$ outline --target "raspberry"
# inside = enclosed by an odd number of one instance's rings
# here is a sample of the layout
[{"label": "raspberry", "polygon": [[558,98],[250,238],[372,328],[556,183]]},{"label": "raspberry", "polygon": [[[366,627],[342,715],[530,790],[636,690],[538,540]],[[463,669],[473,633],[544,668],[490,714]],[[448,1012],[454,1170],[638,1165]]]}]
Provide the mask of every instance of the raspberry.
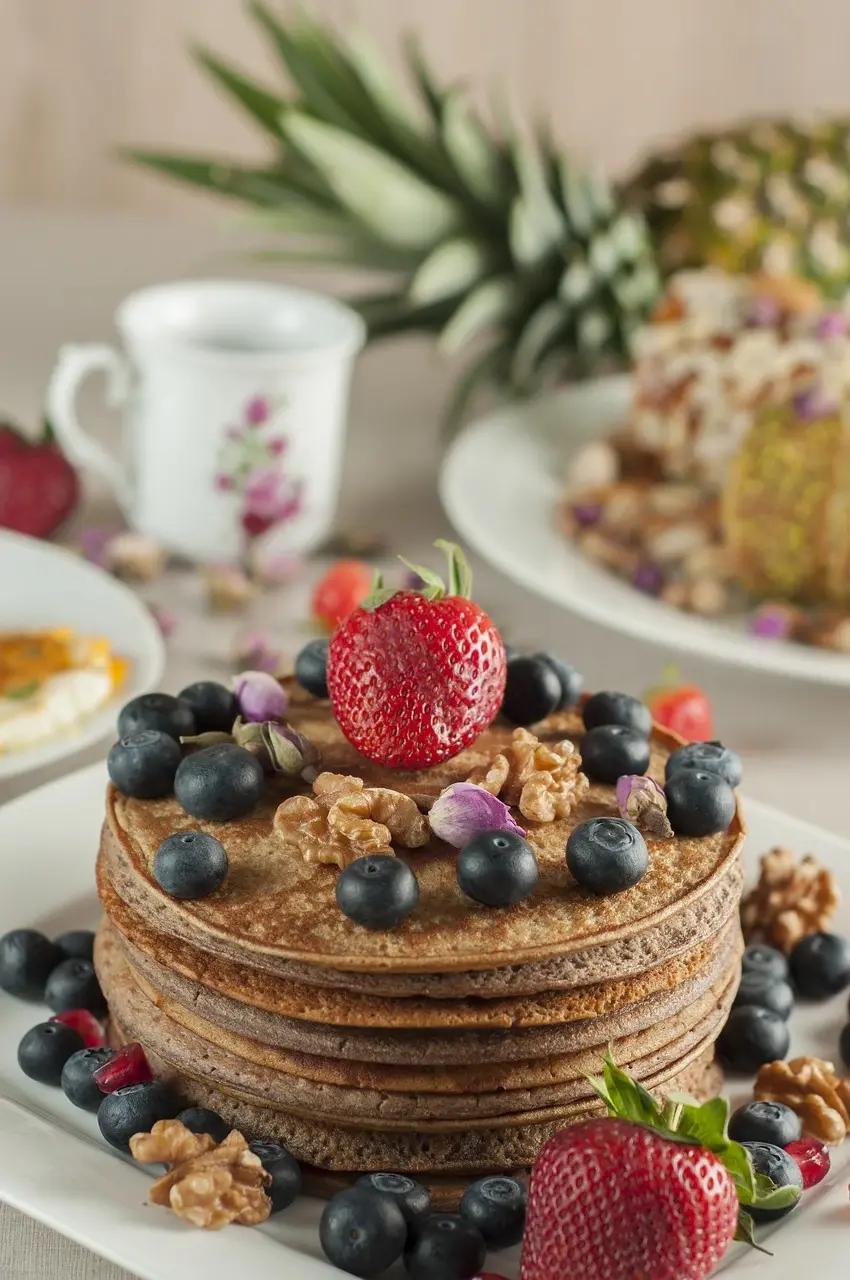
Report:
[{"label": "raspberry", "polygon": [[784,1149],[794,1160],[802,1173],[804,1189],[809,1189],[819,1184],[830,1172],[831,1160],[827,1146],[812,1137],[803,1137],[788,1144]]},{"label": "raspberry", "polygon": [[105,1034],[102,1026],[90,1011],[81,1008],[67,1010],[53,1016],[50,1021],[60,1022],[76,1031],[82,1038],[86,1048],[101,1048],[105,1043]]},{"label": "raspberry", "polygon": [[126,1087],[153,1081],[153,1075],[141,1044],[134,1042],[124,1046],[117,1051],[114,1057],[93,1073],[93,1079],[102,1093],[109,1094]]}]

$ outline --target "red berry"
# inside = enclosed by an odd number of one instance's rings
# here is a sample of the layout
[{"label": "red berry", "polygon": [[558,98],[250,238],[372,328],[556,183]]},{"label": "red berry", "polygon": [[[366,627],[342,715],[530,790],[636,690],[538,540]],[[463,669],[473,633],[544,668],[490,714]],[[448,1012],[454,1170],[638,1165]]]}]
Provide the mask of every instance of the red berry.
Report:
[{"label": "red berry", "polygon": [[103,1027],[90,1011],[83,1009],[70,1009],[54,1015],[50,1020],[60,1022],[76,1031],[82,1038],[86,1048],[99,1048],[105,1044],[105,1036]]},{"label": "red berry", "polygon": [[366,758],[393,769],[422,770],[452,757],[472,743],[497,715],[504,695],[506,672],[504,644],[492,620],[473,601],[457,595],[431,599],[413,591],[401,591],[375,609],[357,608],[330,639],[327,680],[334,713],[345,736]]},{"label": "red berry", "polygon": [[153,1075],[142,1047],[138,1042],[132,1042],[120,1048],[110,1060],[93,1073],[93,1079],[102,1093],[109,1094],[128,1086],[153,1081]]},{"label": "red berry", "polygon": [[733,1179],[717,1157],[705,1148],[673,1142],[645,1127],[616,1119],[587,1120],[557,1134],[543,1147],[533,1167],[522,1255],[521,1280],[560,1280],[575,1276],[585,1280],[632,1280],[641,1275],[657,1280],[704,1280],[729,1246],[737,1228],[738,1202]]},{"label": "red berry", "polygon": [[368,564],[355,560],[342,560],[333,565],[315,587],[312,602],[312,612],[314,617],[331,629],[347,618],[368,595],[371,589],[374,575]]},{"label": "red berry", "polygon": [[67,460],[52,443],[31,444],[8,426],[0,426],[0,526],[37,537],[48,537],[76,505],[79,489],[76,473]]},{"label": "red berry", "polygon": [[678,688],[665,690],[654,697],[649,703],[653,718],[660,725],[678,734],[687,741],[708,741],[714,736],[712,708],[706,694],[696,685],[686,685]]},{"label": "red berry", "polygon": [[812,1137],[803,1137],[788,1144],[785,1148],[786,1152],[791,1155],[801,1171],[804,1189],[809,1189],[819,1184],[830,1173],[831,1159],[827,1146]]}]

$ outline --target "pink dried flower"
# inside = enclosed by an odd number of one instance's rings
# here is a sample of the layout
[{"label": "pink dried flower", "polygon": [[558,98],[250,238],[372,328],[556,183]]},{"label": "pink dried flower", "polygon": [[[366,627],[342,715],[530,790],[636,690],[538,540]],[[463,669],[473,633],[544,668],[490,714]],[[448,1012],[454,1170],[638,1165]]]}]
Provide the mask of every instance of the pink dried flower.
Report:
[{"label": "pink dried flower", "polygon": [[799,418],[804,421],[813,421],[831,416],[837,412],[837,403],[826,391],[823,387],[816,383],[795,394],[793,400],[794,410]]},{"label": "pink dried flower", "polygon": [[297,575],[304,565],[303,557],[297,553],[285,551],[263,543],[255,545],[251,553],[251,570],[259,581],[265,586],[278,586],[288,583]]},{"label": "pink dried flower", "polygon": [[656,838],[670,838],[674,834],[667,815],[667,800],[663,789],[653,778],[643,775],[622,775],[616,782],[616,797],[620,815],[633,823],[641,831]]},{"label": "pink dried flower", "polygon": [[89,527],[82,530],[79,538],[81,551],[85,559],[99,567],[107,567],[107,551],[108,545],[119,531],[102,527]]},{"label": "pink dried flower", "polygon": [[234,649],[234,659],[240,668],[276,674],[281,670],[283,656],[282,651],[271,643],[268,633],[261,631],[254,631],[246,634],[239,639]]},{"label": "pink dried flower", "polygon": [[463,848],[477,833],[503,829],[524,837],[525,832],[514,819],[508,806],[480,785],[467,782],[459,782],[446,787],[436,799],[428,814],[429,825],[436,836],[456,848]]},{"label": "pink dried flower", "polygon": [[836,309],[825,312],[818,320],[815,327],[815,334],[819,339],[826,340],[847,336],[850,326],[850,318],[844,311]]},{"label": "pink dried flower", "polygon": [[149,603],[148,608],[156,623],[162,635],[166,639],[172,635],[177,625],[177,620],[175,615],[165,607],[153,603]]},{"label": "pink dried flower", "polygon": [[289,701],[288,696],[277,680],[268,672],[256,670],[246,670],[235,676],[232,685],[237,701],[241,717],[248,722],[281,721],[285,718]]},{"label": "pink dried flower", "polygon": [[757,610],[750,621],[750,630],[752,634],[765,639],[787,639],[792,633],[794,627],[796,615],[795,611],[788,606],[780,603],[766,603]]},{"label": "pink dried flower", "polygon": [[255,396],[247,402],[244,413],[245,421],[252,426],[257,426],[267,421],[270,415],[270,406],[266,397],[262,396]]}]

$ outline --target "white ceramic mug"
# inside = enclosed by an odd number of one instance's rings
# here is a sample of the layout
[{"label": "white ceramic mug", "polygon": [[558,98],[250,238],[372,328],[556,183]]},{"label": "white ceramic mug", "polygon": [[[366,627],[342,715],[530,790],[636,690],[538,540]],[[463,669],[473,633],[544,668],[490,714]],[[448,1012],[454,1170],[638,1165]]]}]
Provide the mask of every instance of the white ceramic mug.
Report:
[{"label": "white ceramic mug", "polygon": [[[361,319],[345,305],[322,295],[290,287],[257,282],[189,281],[150,287],[128,297],[117,309],[116,323],[125,351],[98,344],[63,346],[48,389],[48,412],[59,441],[73,462],[100,474],[111,486],[130,524],[171,550],[195,560],[232,562],[242,555],[250,538],[266,534],[283,550],[302,551],[316,545],[330,530],[338,495],[350,374],[365,333]],[[74,404],[80,382],[94,370],[106,373],[109,402],[123,411],[123,446],[117,458],[88,436],[78,421]]]}]

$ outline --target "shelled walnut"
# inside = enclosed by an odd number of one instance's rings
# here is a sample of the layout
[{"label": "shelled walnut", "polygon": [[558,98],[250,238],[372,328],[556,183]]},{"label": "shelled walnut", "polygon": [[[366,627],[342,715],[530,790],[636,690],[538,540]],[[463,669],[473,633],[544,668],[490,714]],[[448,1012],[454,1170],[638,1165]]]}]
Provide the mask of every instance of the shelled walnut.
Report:
[{"label": "shelled walnut", "polygon": [[271,1181],[258,1156],[251,1152],[244,1137],[234,1130],[218,1145],[209,1134],[195,1134],[178,1120],[162,1120],[155,1123],[150,1132],[137,1134],[130,1139],[131,1155],[141,1163],[164,1163],[172,1167],[151,1185],[149,1203],[171,1208],[174,1213],[192,1224],[206,1229],[217,1230],[233,1222],[243,1225],[256,1225],[266,1220],[271,1213],[271,1202],[265,1190]]},{"label": "shelled walnut", "polygon": [[835,1144],[842,1142],[850,1129],[850,1080],[841,1078],[836,1074],[833,1064],[814,1057],[798,1057],[787,1062],[775,1061],[761,1067],[757,1076],[754,1094],[757,1100],[781,1103],[791,1108],[800,1118],[804,1132],[826,1143]]},{"label": "shelled walnut", "polygon": [[427,821],[411,797],[388,788],[367,788],[359,777],[323,772],[313,782],[313,795],[290,797],[277,808],[273,827],[286,846],[296,851],[309,863],[318,862],[337,866],[341,869],[357,858],[371,854],[393,854],[392,841],[403,848],[419,848],[430,838]]},{"label": "shelled walnut", "polygon": [[800,939],[808,934],[827,929],[837,910],[840,900],[840,893],[834,875],[810,853],[798,861],[790,850],[776,846],[762,857],[760,876],[757,884],[744,898],[741,908],[742,927],[747,940],[761,940],[789,952]]},{"label": "shelled walnut", "polygon": [[513,733],[511,742],[504,752],[497,754],[487,765],[474,769],[467,780],[482,786],[492,794],[519,808],[520,813],[528,820],[541,823],[568,817],[589,786],[588,779],[579,771],[580,755],[572,742],[565,740],[552,745],[540,742],[536,736],[525,728],[516,728]]}]

